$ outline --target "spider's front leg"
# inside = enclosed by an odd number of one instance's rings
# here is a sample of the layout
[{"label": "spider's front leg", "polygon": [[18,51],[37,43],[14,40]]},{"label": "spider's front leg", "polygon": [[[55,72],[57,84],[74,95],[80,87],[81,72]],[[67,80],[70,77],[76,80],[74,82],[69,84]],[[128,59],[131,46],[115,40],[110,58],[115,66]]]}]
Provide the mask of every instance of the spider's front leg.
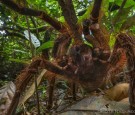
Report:
[{"label": "spider's front leg", "polygon": [[73,75],[75,74],[70,71],[65,70],[58,66],[46,60],[44,60],[40,58],[33,60],[31,64],[21,72],[21,73],[17,78],[15,83],[16,85],[16,91],[13,98],[9,108],[7,112],[7,115],[14,115],[17,107],[18,105],[18,104],[20,97],[26,88],[27,85],[32,78],[33,75],[38,72],[38,66],[39,68],[41,64],[42,66],[42,67],[54,73],[64,76],[64,78],[66,78],[72,80],[72,76],[75,76]]},{"label": "spider's front leg", "polygon": [[[25,89],[27,85],[32,77],[32,75],[36,72],[38,72],[38,66],[39,68],[42,64],[42,67],[54,73],[64,76],[66,76],[65,78],[72,79],[68,77],[67,76],[72,76],[72,73],[67,71],[53,63],[50,62],[42,58],[38,59],[40,58],[33,60],[31,64],[21,72],[21,74],[17,77],[16,82],[16,91],[10,106],[7,113],[8,115],[13,114],[14,114],[18,104],[20,96]],[[66,54],[68,47],[70,43],[70,40],[69,35],[64,35],[63,41],[60,40],[60,41],[56,46],[59,51],[56,52],[57,57],[62,56],[60,55]],[[50,99],[51,104],[50,102],[49,108],[51,108],[52,103],[51,100],[53,99]],[[54,80],[55,78],[53,77],[51,81],[56,81]],[[68,39],[65,38],[69,37],[68,38]],[[50,94],[52,94],[51,92]]]},{"label": "spider's front leg", "polygon": [[31,64],[20,73],[20,74],[16,79],[15,86],[16,84],[16,90],[13,98],[9,108],[7,112],[7,115],[14,115],[19,102],[20,97],[25,89],[27,85],[32,78],[32,75],[38,72],[38,68],[40,64],[41,60],[39,59],[35,59],[37,60],[33,60]]},{"label": "spider's front leg", "polygon": [[122,81],[122,80],[121,76],[115,76],[122,71],[123,71],[123,69],[127,62],[126,54],[124,49],[122,48],[118,48],[114,47],[113,52],[111,54],[110,58],[108,60],[108,70],[106,80],[106,85],[109,86],[109,87],[114,85],[118,82]]},{"label": "spider's front leg", "polygon": [[129,92],[129,99],[131,112],[133,110],[134,113],[135,109],[135,60],[134,62],[135,58],[135,37],[133,36],[131,36],[125,33],[122,33],[118,35],[116,41],[115,47],[117,48],[118,47],[123,48],[121,49],[125,50],[127,58],[127,67],[129,72],[130,78],[130,82],[129,87],[130,85]]}]

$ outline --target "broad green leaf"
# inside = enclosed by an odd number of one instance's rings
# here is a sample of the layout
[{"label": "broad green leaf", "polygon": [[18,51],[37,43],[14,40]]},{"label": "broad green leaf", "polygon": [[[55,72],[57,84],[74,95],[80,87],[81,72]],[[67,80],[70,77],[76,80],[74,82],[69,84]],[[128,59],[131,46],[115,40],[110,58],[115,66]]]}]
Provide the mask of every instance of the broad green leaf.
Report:
[{"label": "broad green leaf", "polygon": [[132,16],[126,19],[126,21],[122,24],[121,29],[121,30],[128,29],[133,26],[135,25],[135,15]]},{"label": "broad green leaf", "polygon": [[116,0],[109,0],[109,2],[114,2]]},{"label": "broad green leaf", "polygon": [[92,44],[86,41],[84,41],[84,43],[91,47],[93,47]]},{"label": "broad green leaf", "polygon": [[116,39],[114,34],[111,34],[110,37],[109,45],[111,49],[112,49],[115,43]]},{"label": "broad green leaf", "polygon": [[28,52],[20,50],[16,49],[13,50],[16,52],[25,53],[26,54]]},{"label": "broad green leaf", "polygon": [[[135,4],[134,0],[127,0],[125,5],[124,8],[127,8],[131,6],[134,6]],[[121,5],[123,1],[124,0],[115,0],[115,3],[120,6],[121,6]]]},{"label": "broad green leaf", "polygon": [[39,52],[45,49],[52,48],[54,43],[54,41],[50,41],[43,43],[37,50],[37,52]]},{"label": "broad green leaf", "polygon": [[29,64],[29,62],[27,61],[22,60],[18,59],[11,58],[8,60],[13,61],[19,63]]},{"label": "broad green leaf", "polygon": [[126,8],[121,9],[123,10],[122,11],[117,13],[112,21],[114,25],[118,23],[122,23],[123,21],[127,19],[129,13],[132,7],[133,6]]},{"label": "broad green leaf", "polygon": [[65,22],[64,16],[61,16],[59,19],[59,21],[64,22]]}]

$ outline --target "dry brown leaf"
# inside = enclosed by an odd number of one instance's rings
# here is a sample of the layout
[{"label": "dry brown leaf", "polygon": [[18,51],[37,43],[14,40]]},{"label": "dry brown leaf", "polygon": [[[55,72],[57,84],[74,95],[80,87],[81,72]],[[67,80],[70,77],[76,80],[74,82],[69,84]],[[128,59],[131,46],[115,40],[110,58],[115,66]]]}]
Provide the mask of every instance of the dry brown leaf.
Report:
[{"label": "dry brown leaf", "polygon": [[119,102],[113,101],[116,99],[117,101],[123,99],[123,98],[128,96],[128,92],[129,84],[127,83],[120,83],[110,89],[103,91],[109,95],[106,96],[105,94],[105,96],[100,93],[99,92],[98,96],[95,94],[88,96],[90,97],[85,98],[82,100],[65,108],[60,110],[60,106],[57,110],[58,111],[60,115],[106,115],[111,115],[115,112],[119,113],[117,112],[123,113],[128,111],[129,109],[129,105],[128,98],[127,98],[124,100]]},{"label": "dry brown leaf", "polygon": [[[28,90],[24,93],[23,98],[22,96],[19,102],[19,106],[23,104],[34,94],[35,90],[35,82],[33,83],[32,84]],[[43,69],[40,75],[38,76],[37,81],[37,85],[39,85],[44,75],[47,70]]]},{"label": "dry brown leaf", "polygon": [[2,115],[6,114],[8,107],[9,107],[15,92],[16,88],[14,83],[13,82],[9,82],[9,83],[5,85],[1,88],[0,89],[0,115]]},{"label": "dry brown leaf", "polygon": [[101,95],[99,96],[91,96],[80,101],[75,104],[74,104],[66,109],[60,113],[58,114],[61,115],[111,115],[115,112],[119,112],[123,113],[127,111],[128,109],[129,111],[129,103],[125,103],[119,102],[111,101],[103,96]]},{"label": "dry brown leaf", "polygon": [[111,88],[105,91],[105,96],[106,96],[110,99],[112,100],[119,101],[123,99],[128,97],[129,88],[129,84],[127,83],[122,83],[118,84]]}]

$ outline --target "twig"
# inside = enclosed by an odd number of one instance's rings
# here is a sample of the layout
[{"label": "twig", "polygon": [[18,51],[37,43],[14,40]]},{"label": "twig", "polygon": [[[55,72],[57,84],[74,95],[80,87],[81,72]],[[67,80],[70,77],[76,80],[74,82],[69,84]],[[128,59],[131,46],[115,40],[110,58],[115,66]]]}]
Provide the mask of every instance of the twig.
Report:
[{"label": "twig", "polygon": [[39,32],[35,21],[33,17],[31,15],[30,18],[33,24],[36,29],[36,33],[38,40],[39,38]]},{"label": "twig", "polygon": [[73,82],[72,87],[73,99],[75,102],[76,100],[76,84],[74,83]]},{"label": "twig", "polygon": [[35,86],[36,99],[37,103],[38,115],[40,115],[40,107],[39,100],[38,89],[36,76],[34,76]]},{"label": "twig", "polygon": [[30,27],[27,15],[26,17],[26,21],[28,26],[28,32],[30,44],[31,49],[32,57],[34,57],[34,49],[31,38],[30,31]]}]

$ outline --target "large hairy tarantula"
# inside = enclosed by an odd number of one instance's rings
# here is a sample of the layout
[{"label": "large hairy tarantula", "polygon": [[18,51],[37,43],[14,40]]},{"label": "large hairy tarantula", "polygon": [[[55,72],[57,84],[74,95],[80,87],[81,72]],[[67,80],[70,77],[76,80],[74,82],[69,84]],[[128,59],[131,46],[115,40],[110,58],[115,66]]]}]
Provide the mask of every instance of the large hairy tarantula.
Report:
[{"label": "large hairy tarantula", "polygon": [[[108,75],[122,67],[127,62],[129,72],[131,76],[130,87],[130,92],[134,92],[134,77],[133,79],[134,71],[134,64],[135,52],[134,48],[135,42],[134,38],[125,33],[121,33],[117,35],[116,41],[112,53],[108,45],[109,39],[109,35],[106,34],[104,27],[100,28],[99,21],[99,13],[102,0],[95,0],[93,9],[89,19],[84,20],[82,25],[77,24],[77,19],[72,2],[72,0],[58,0],[60,7],[61,5],[62,12],[65,18],[66,22],[64,29],[59,30],[61,33],[54,43],[54,47],[52,52],[53,54],[54,60],[52,63],[44,58],[39,58],[34,60],[19,76],[16,81],[16,85],[17,89],[9,109],[8,114],[12,113],[16,108],[20,96],[24,90],[27,84],[31,78],[31,75],[37,73],[38,67],[42,67],[56,74],[61,75],[68,80],[78,84],[88,91],[93,91],[100,87],[104,85],[108,78]],[[130,102],[131,105],[134,105],[134,95],[131,95]],[[85,44],[84,41],[89,42],[92,46]],[[82,39],[82,33],[85,36]]]}]

